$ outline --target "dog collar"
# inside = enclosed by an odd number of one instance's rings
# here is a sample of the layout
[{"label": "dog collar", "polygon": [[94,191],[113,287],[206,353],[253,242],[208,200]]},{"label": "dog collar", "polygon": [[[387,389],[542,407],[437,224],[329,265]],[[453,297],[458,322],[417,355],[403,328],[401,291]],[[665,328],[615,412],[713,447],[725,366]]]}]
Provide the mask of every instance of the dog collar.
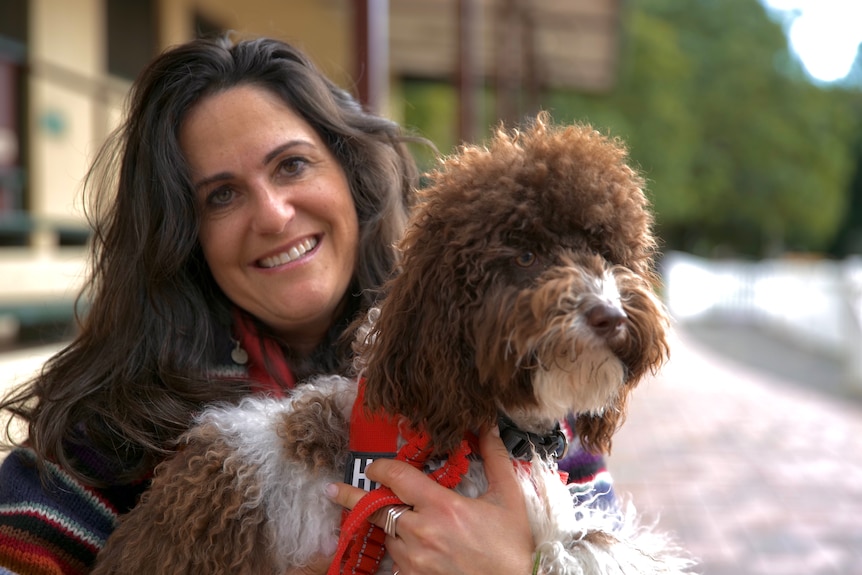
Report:
[{"label": "dog collar", "polygon": [[528,459],[533,452],[545,457],[551,457],[555,459],[562,458],[567,450],[568,442],[558,422],[549,434],[541,435],[525,431],[517,427],[511,419],[504,414],[500,414],[498,420],[501,438],[507,449],[515,459]]}]

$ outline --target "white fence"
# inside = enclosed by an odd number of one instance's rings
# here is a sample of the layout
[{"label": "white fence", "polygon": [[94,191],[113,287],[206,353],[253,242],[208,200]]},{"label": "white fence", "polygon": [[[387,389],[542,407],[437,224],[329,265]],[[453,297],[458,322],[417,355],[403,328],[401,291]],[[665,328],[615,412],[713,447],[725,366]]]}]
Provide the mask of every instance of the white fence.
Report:
[{"label": "white fence", "polygon": [[756,327],[809,351],[827,356],[844,364],[846,384],[856,390],[862,390],[862,258],[853,258],[841,261],[796,259],[766,260],[755,262],[731,260],[713,261],[673,251],[664,258],[663,267],[667,304],[671,313],[678,322],[701,320],[732,323]]}]

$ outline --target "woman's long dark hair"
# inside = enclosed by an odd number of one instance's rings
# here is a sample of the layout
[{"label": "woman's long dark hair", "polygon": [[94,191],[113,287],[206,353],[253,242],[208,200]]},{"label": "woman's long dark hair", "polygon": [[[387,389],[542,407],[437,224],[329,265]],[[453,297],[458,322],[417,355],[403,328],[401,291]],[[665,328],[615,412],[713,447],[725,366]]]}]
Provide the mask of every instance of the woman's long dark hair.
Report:
[{"label": "woman's long dark hair", "polygon": [[[73,454],[78,441],[123,464],[118,478],[134,479],[144,474],[171,449],[171,442],[189,426],[190,414],[208,402],[234,399],[248,390],[239,383],[208,376],[217,337],[230,325],[230,305],[211,277],[198,242],[199,211],[177,135],[187,114],[205,96],[240,85],[256,85],[275,93],[318,132],[346,173],[359,219],[359,258],[347,309],[363,312],[395,265],[394,245],[402,233],[408,204],[418,174],[398,124],[365,112],[351,96],[324,77],[303,54],[288,44],[272,39],[243,40],[235,44],[224,38],[192,41],[163,53],[142,72],[131,92],[127,120],[103,146],[85,181],[87,215],[94,229],[91,275],[82,297],[88,306],[75,341],[49,360],[38,377],[0,404],[0,408],[29,422],[29,445],[43,458],[54,461],[86,482],[100,483]],[[322,369],[346,369],[350,360],[344,346],[328,345],[315,356]]]}]

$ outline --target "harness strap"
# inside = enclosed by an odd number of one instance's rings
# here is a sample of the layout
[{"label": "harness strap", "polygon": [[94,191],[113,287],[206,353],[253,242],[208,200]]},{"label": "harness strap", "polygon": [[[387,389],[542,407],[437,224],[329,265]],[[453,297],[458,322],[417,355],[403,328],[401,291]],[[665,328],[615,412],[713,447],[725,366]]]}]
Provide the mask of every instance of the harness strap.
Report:
[{"label": "harness strap", "polygon": [[[343,518],[338,547],[327,574],[371,575],[376,572],[385,553],[385,532],[369,521],[370,516],[381,508],[403,503],[389,487],[381,486],[367,493],[351,511],[347,512]],[[376,438],[365,434],[370,428],[363,409],[364,379],[360,384],[351,422],[350,444],[352,450],[385,452],[394,449],[398,434],[397,427],[391,419],[379,418],[374,426],[378,426]],[[443,466],[430,474],[435,481],[446,488],[454,488],[468,469],[471,449],[466,439],[450,456]],[[404,430],[405,443],[396,455],[396,459],[404,461],[421,470],[431,453],[429,437],[423,432]]]},{"label": "harness strap", "polygon": [[[336,575],[340,573],[354,575],[369,575],[375,573],[385,553],[385,532],[379,527],[370,523],[368,519],[376,511],[386,506],[400,504],[401,500],[387,487],[380,487],[363,497],[354,508],[344,517],[338,549],[328,571],[329,575]],[[349,553],[342,568],[342,558],[349,549]]]}]

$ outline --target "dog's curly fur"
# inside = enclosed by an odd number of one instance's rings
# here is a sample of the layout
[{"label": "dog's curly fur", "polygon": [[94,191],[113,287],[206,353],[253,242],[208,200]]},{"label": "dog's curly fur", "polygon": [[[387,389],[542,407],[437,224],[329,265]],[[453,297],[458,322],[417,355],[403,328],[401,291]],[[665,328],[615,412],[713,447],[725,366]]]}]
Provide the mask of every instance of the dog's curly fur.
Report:
[{"label": "dog's curly fur", "polygon": [[[487,147],[466,146],[444,161],[421,196],[401,247],[401,270],[386,286],[380,310],[374,310],[357,340],[357,367],[367,381],[366,409],[400,416],[411,426],[429,433],[436,453],[445,457],[467,434],[494,423],[502,412],[524,431],[543,434],[569,412],[577,412],[576,432],[585,448],[609,453],[612,435],[621,424],[629,391],[668,357],[666,314],[654,293],[656,244],[642,178],[627,164],[625,147],[585,125],[554,127],[545,113],[524,131],[500,129]],[[157,469],[151,488],[108,541],[94,573],[281,573],[335,544],[340,510],[321,499],[322,485],[343,478],[348,421],[356,392],[355,381],[332,376],[303,384],[287,399],[247,398],[237,406],[210,407],[183,438],[184,448]],[[623,512],[585,506],[557,479],[554,462],[535,455],[529,476],[521,475],[543,573],[683,573],[689,560],[653,531],[636,529]],[[480,461],[473,461],[463,492],[478,496],[486,486]]]},{"label": "dog's curly fur", "polygon": [[[490,148],[466,147],[432,176],[434,184],[422,193],[421,206],[402,243],[403,263],[400,275],[388,287],[370,349],[363,350],[369,387],[366,397],[369,407],[407,416],[413,425],[428,429],[441,453],[453,449],[468,429],[477,429],[496,420],[499,407],[539,408],[532,375],[561,363],[587,369],[583,356],[591,348],[613,363],[615,356],[624,367],[626,387],[610,389],[613,404],[568,405],[581,411],[577,430],[585,446],[606,453],[623,414],[626,393],[648,370],[657,368],[667,356],[663,311],[652,292],[655,243],[641,177],[625,163],[626,149],[586,126],[552,129],[543,115],[530,132],[498,133]],[[615,281],[628,321],[611,338],[597,338],[582,321],[606,303],[601,286]],[[592,377],[570,378],[573,385],[593,385]]]}]

